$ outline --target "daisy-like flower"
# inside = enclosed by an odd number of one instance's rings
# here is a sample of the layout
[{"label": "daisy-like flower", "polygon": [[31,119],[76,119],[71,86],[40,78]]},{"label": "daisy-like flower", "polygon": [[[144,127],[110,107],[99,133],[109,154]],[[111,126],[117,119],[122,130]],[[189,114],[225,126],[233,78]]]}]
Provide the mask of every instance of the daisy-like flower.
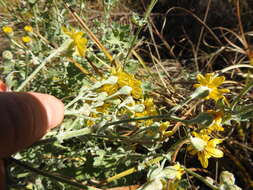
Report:
[{"label": "daisy-like flower", "polygon": [[118,82],[116,83],[120,86],[118,87],[128,86],[132,88],[132,90],[131,94],[134,98],[139,99],[143,96],[141,86],[141,81],[136,79],[134,76],[134,75],[124,72],[121,66],[117,65],[117,68],[113,68],[112,72],[113,74],[114,75],[118,77]]},{"label": "daisy-like flower", "polygon": [[175,164],[174,166],[170,166],[165,169],[168,169],[172,171],[170,171],[170,175],[169,179],[175,179],[180,180],[183,174],[185,173],[184,170],[179,163]]},{"label": "daisy-like flower", "polygon": [[212,157],[219,158],[223,157],[223,152],[215,147],[223,141],[220,139],[211,139],[210,141],[210,137],[207,135],[199,134],[195,132],[193,133],[194,137],[191,137],[190,142],[191,140],[191,145],[186,149],[191,153],[189,154],[196,155],[196,153],[201,164],[204,168],[207,168],[208,166],[208,159]]},{"label": "daisy-like flower", "polygon": [[73,28],[71,28],[71,30],[66,29],[68,28],[63,27],[63,32],[67,35],[73,40],[72,45],[75,49],[75,52],[80,56],[85,56],[86,48],[87,50],[87,41],[88,41],[87,39],[83,37],[84,33],[85,32],[78,32]]},{"label": "daisy-like flower", "polygon": [[214,131],[224,131],[224,129],[221,123],[222,122],[223,112],[220,111],[208,110],[207,113],[211,114],[213,117],[214,118],[212,123],[206,128],[201,130],[200,133],[205,135],[209,135],[210,134]]},{"label": "daisy-like flower", "polygon": [[29,43],[33,40],[28,36],[23,36],[22,39],[23,42],[25,43]]},{"label": "daisy-like flower", "polygon": [[32,32],[33,30],[32,26],[28,25],[27,24],[24,28],[25,31],[28,32]]},{"label": "daisy-like flower", "polygon": [[12,27],[8,26],[3,26],[5,27],[2,27],[3,32],[7,34],[9,34],[13,33],[13,31]]},{"label": "daisy-like flower", "polygon": [[107,92],[108,95],[111,95],[118,91],[121,88],[125,86],[128,86],[132,88],[131,94],[135,99],[139,99],[143,96],[142,91],[141,85],[141,81],[136,79],[133,74],[129,74],[123,71],[123,69],[119,66],[116,67],[118,68],[113,68],[112,73],[112,75],[117,77],[118,79],[117,83],[112,85],[110,84],[103,85],[99,90],[99,91],[103,92]]},{"label": "daisy-like flower", "polygon": [[197,88],[202,87],[206,87],[209,91],[209,95],[204,98],[206,99],[212,99],[216,101],[223,98],[226,98],[222,95],[229,92],[229,89],[218,89],[219,86],[225,81],[225,77],[224,76],[218,77],[213,74],[215,73],[208,73],[204,75],[206,76],[201,75],[203,74],[199,74],[197,75],[197,79],[199,83],[200,84],[194,84],[194,87]]},{"label": "daisy-like flower", "polygon": [[[146,99],[141,103],[145,106],[145,110],[142,112],[137,112],[135,113],[135,117],[140,117],[151,116],[158,115],[158,113],[156,109],[156,105],[154,103],[152,98],[148,98]],[[150,126],[153,122],[153,120],[151,119],[149,120],[140,121],[137,123],[141,123],[145,125],[146,126]]]}]

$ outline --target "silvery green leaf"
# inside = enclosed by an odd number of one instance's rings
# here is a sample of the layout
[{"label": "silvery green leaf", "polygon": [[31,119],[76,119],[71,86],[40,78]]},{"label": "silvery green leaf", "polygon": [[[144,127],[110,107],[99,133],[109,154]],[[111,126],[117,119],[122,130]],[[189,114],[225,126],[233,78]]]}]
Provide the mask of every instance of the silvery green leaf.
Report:
[{"label": "silvery green leaf", "polygon": [[93,108],[99,107],[104,105],[104,102],[103,101],[99,101],[97,102],[96,102],[93,104],[92,105]]},{"label": "silvery green leaf", "polygon": [[116,76],[111,76],[106,80],[102,81],[102,85],[109,84],[111,84],[112,85],[117,83],[118,79],[118,77]]},{"label": "silvery green leaf", "polygon": [[152,171],[151,172],[149,175],[149,177],[148,177],[150,181],[159,179],[160,181],[160,179],[165,177],[163,170],[163,168],[159,167],[157,168]]},{"label": "silvery green leaf", "polygon": [[118,108],[121,108],[127,105],[128,104],[133,104],[134,102],[133,98],[131,97],[133,96],[129,96],[120,104],[119,104]]},{"label": "silvery green leaf", "polygon": [[142,104],[138,104],[136,105],[129,107],[131,106],[124,106],[129,110],[135,112],[139,112],[139,113],[144,111],[145,110],[145,106]]},{"label": "silvery green leaf", "polygon": [[176,170],[174,166],[170,166],[165,168],[164,169],[162,172],[164,177],[166,177],[168,179],[175,179],[177,177],[178,171],[179,170]]},{"label": "silvery green leaf", "polygon": [[128,86],[124,86],[116,93],[119,95],[129,95],[131,93],[132,89],[132,88]]},{"label": "silvery green leaf", "polygon": [[203,98],[204,98],[209,95],[209,91],[210,91],[208,87],[202,86],[200,87],[199,87],[190,95],[190,99]]},{"label": "silvery green leaf", "polygon": [[85,115],[85,116],[89,116],[91,111],[91,108],[89,104],[85,103],[84,102],[82,109],[81,108],[81,113]]},{"label": "silvery green leaf", "polygon": [[96,99],[98,101],[103,101],[107,98],[108,94],[105,92],[101,92],[103,93],[99,93]]}]

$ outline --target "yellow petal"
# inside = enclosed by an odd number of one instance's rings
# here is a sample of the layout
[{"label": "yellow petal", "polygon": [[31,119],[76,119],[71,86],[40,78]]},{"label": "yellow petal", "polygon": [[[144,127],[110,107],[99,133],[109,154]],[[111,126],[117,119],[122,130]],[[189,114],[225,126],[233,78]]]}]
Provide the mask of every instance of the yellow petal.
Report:
[{"label": "yellow petal", "polygon": [[205,151],[211,156],[216,158],[220,158],[223,157],[223,152],[221,150],[213,148],[206,147]]},{"label": "yellow petal", "polygon": [[231,91],[228,89],[218,89],[219,93],[224,94],[225,93],[229,93]]},{"label": "yellow petal", "polygon": [[221,94],[217,88],[214,89],[212,89],[209,94],[209,97],[215,100],[216,101],[217,101],[225,96],[222,95],[222,92]]},{"label": "yellow petal", "polygon": [[219,77],[215,77],[212,81],[212,86],[217,87],[221,85],[225,80],[225,77],[223,76]]},{"label": "yellow petal", "polygon": [[203,168],[207,168],[208,166],[208,158],[206,157],[204,152],[199,152],[198,154],[198,158],[200,162],[203,167]]},{"label": "yellow petal", "polygon": [[204,76],[202,74],[198,74],[196,78],[197,78],[197,79],[200,84],[206,84],[206,80]]},{"label": "yellow petal", "polygon": [[202,86],[201,84],[194,84],[193,86],[196,88],[198,88]]},{"label": "yellow petal", "polygon": [[76,46],[78,55],[83,56],[85,55],[85,48],[82,46],[78,45]]},{"label": "yellow petal", "polygon": [[163,136],[168,137],[172,136],[174,133],[173,131],[167,131],[165,132],[164,132]]},{"label": "yellow petal", "polygon": [[210,147],[216,147],[216,145],[221,143],[224,141],[221,139],[213,139],[209,141],[207,146]]},{"label": "yellow petal", "polygon": [[205,79],[208,84],[212,82],[213,78],[213,73],[208,73],[205,75]]}]

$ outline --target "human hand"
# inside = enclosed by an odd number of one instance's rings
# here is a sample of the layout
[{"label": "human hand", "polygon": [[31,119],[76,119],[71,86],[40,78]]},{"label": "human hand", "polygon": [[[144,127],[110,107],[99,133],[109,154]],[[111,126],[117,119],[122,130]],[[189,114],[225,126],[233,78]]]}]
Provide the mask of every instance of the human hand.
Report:
[{"label": "human hand", "polygon": [[[0,159],[4,158],[25,148],[26,148],[38,140],[44,135],[51,129],[60,124],[63,119],[64,107],[62,102],[56,98],[50,95],[38,93],[30,92],[25,93],[21,92],[20,93],[10,92],[0,92]],[[0,190],[4,190],[5,188],[4,168],[1,159],[0,161]]]}]

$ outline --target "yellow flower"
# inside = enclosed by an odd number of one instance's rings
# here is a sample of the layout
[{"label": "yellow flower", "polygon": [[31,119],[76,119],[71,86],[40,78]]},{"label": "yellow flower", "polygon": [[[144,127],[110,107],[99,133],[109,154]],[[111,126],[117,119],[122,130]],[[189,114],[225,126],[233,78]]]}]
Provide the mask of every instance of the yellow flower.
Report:
[{"label": "yellow flower", "polygon": [[121,71],[119,72],[117,72],[116,75],[118,78],[118,83],[119,87],[128,86],[132,88],[132,89],[131,93],[134,98],[139,99],[141,98],[143,94],[142,93],[141,85],[141,81],[140,81],[136,79],[135,79],[134,75],[126,73],[127,72]]},{"label": "yellow flower", "polygon": [[210,141],[210,137],[207,135],[199,134],[194,132],[193,135],[196,137],[191,137],[191,145],[186,149],[191,153],[189,154],[195,155],[196,153],[201,164],[204,168],[207,168],[208,166],[208,159],[212,157],[219,158],[223,157],[223,152],[220,150],[216,148],[216,145],[221,143],[223,141],[220,139],[211,139]]},{"label": "yellow flower", "polygon": [[168,168],[175,170],[176,173],[175,178],[175,179],[180,180],[183,174],[184,174],[184,170],[180,165],[178,162],[176,165],[175,163],[175,165]]},{"label": "yellow flower", "polygon": [[25,31],[28,32],[32,32],[33,30],[32,26],[28,25],[27,24],[24,28]]},{"label": "yellow flower", "polygon": [[[88,119],[86,124],[87,124],[88,127],[90,127],[94,125],[95,125],[95,121],[91,119]],[[92,113],[88,116],[92,118],[97,118],[98,116],[98,114],[94,113]]]},{"label": "yellow flower", "polygon": [[67,28],[63,27],[63,32],[70,37],[73,41],[72,45],[74,46],[75,50],[76,53],[80,56],[85,56],[85,54],[87,47],[87,39],[85,38],[83,38],[84,33],[82,32],[78,32],[73,28],[72,27],[70,32]]},{"label": "yellow flower", "polygon": [[99,90],[99,92],[106,92],[109,96],[113,94],[118,91],[119,87],[117,83],[113,85],[109,84],[106,84],[102,86]]},{"label": "yellow flower", "polygon": [[96,108],[96,111],[103,113],[108,113],[109,109],[110,109],[111,105],[110,103],[104,103],[103,105]]},{"label": "yellow flower", "polygon": [[7,34],[9,34],[13,33],[13,31],[12,27],[8,26],[3,26],[5,27],[2,27],[3,32]]},{"label": "yellow flower", "polygon": [[23,42],[25,43],[29,43],[33,40],[28,36],[23,36],[22,39]]},{"label": "yellow flower", "polygon": [[228,93],[229,91],[229,89],[218,89],[219,86],[225,81],[225,77],[224,76],[218,77],[213,74],[215,73],[207,73],[205,76],[205,78],[202,74],[198,74],[197,77],[197,81],[198,79],[199,84],[194,84],[195,89],[196,88],[203,87],[207,87],[209,90],[209,95],[204,99],[213,99],[216,101],[222,98],[226,98],[222,95],[225,93]]},{"label": "yellow flower", "polygon": [[121,87],[126,86],[128,86],[132,88],[131,94],[135,99],[139,99],[142,98],[143,95],[141,85],[141,81],[135,79],[134,75],[129,74],[121,70],[123,69],[119,66],[116,67],[118,68],[113,68],[112,73],[113,76],[117,76],[118,80],[116,84],[112,85],[108,84],[102,86],[99,90],[101,92],[107,92],[108,95],[111,95],[118,91]]},{"label": "yellow flower", "polygon": [[[135,117],[139,117],[150,116],[158,115],[158,113],[156,109],[156,105],[154,103],[152,98],[147,98],[147,100],[146,98],[142,104],[145,106],[145,110],[143,112],[137,113],[139,112],[135,113]],[[138,123],[141,123],[147,126],[150,126],[153,122],[153,120],[152,119],[148,120],[141,121]]]},{"label": "yellow flower", "polygon": [[161,131],[161,136],[164,137],[168,137],[173,135],[175,133],[172,131],[166,131],[170,124],[170,122],[168,121],[161,123],[159,127],[160,133]]},{"label": "yellow flower", "polygon": [[223,112],[219,111],[210,110],[206,111],[211,114],[214,118],[213,122],[205,129],[201,130],[202,135],[203,134],[207,134],[207,135],[214,131],[224,131],[224,128],[222,126],[221,121],[222,123]]}]

